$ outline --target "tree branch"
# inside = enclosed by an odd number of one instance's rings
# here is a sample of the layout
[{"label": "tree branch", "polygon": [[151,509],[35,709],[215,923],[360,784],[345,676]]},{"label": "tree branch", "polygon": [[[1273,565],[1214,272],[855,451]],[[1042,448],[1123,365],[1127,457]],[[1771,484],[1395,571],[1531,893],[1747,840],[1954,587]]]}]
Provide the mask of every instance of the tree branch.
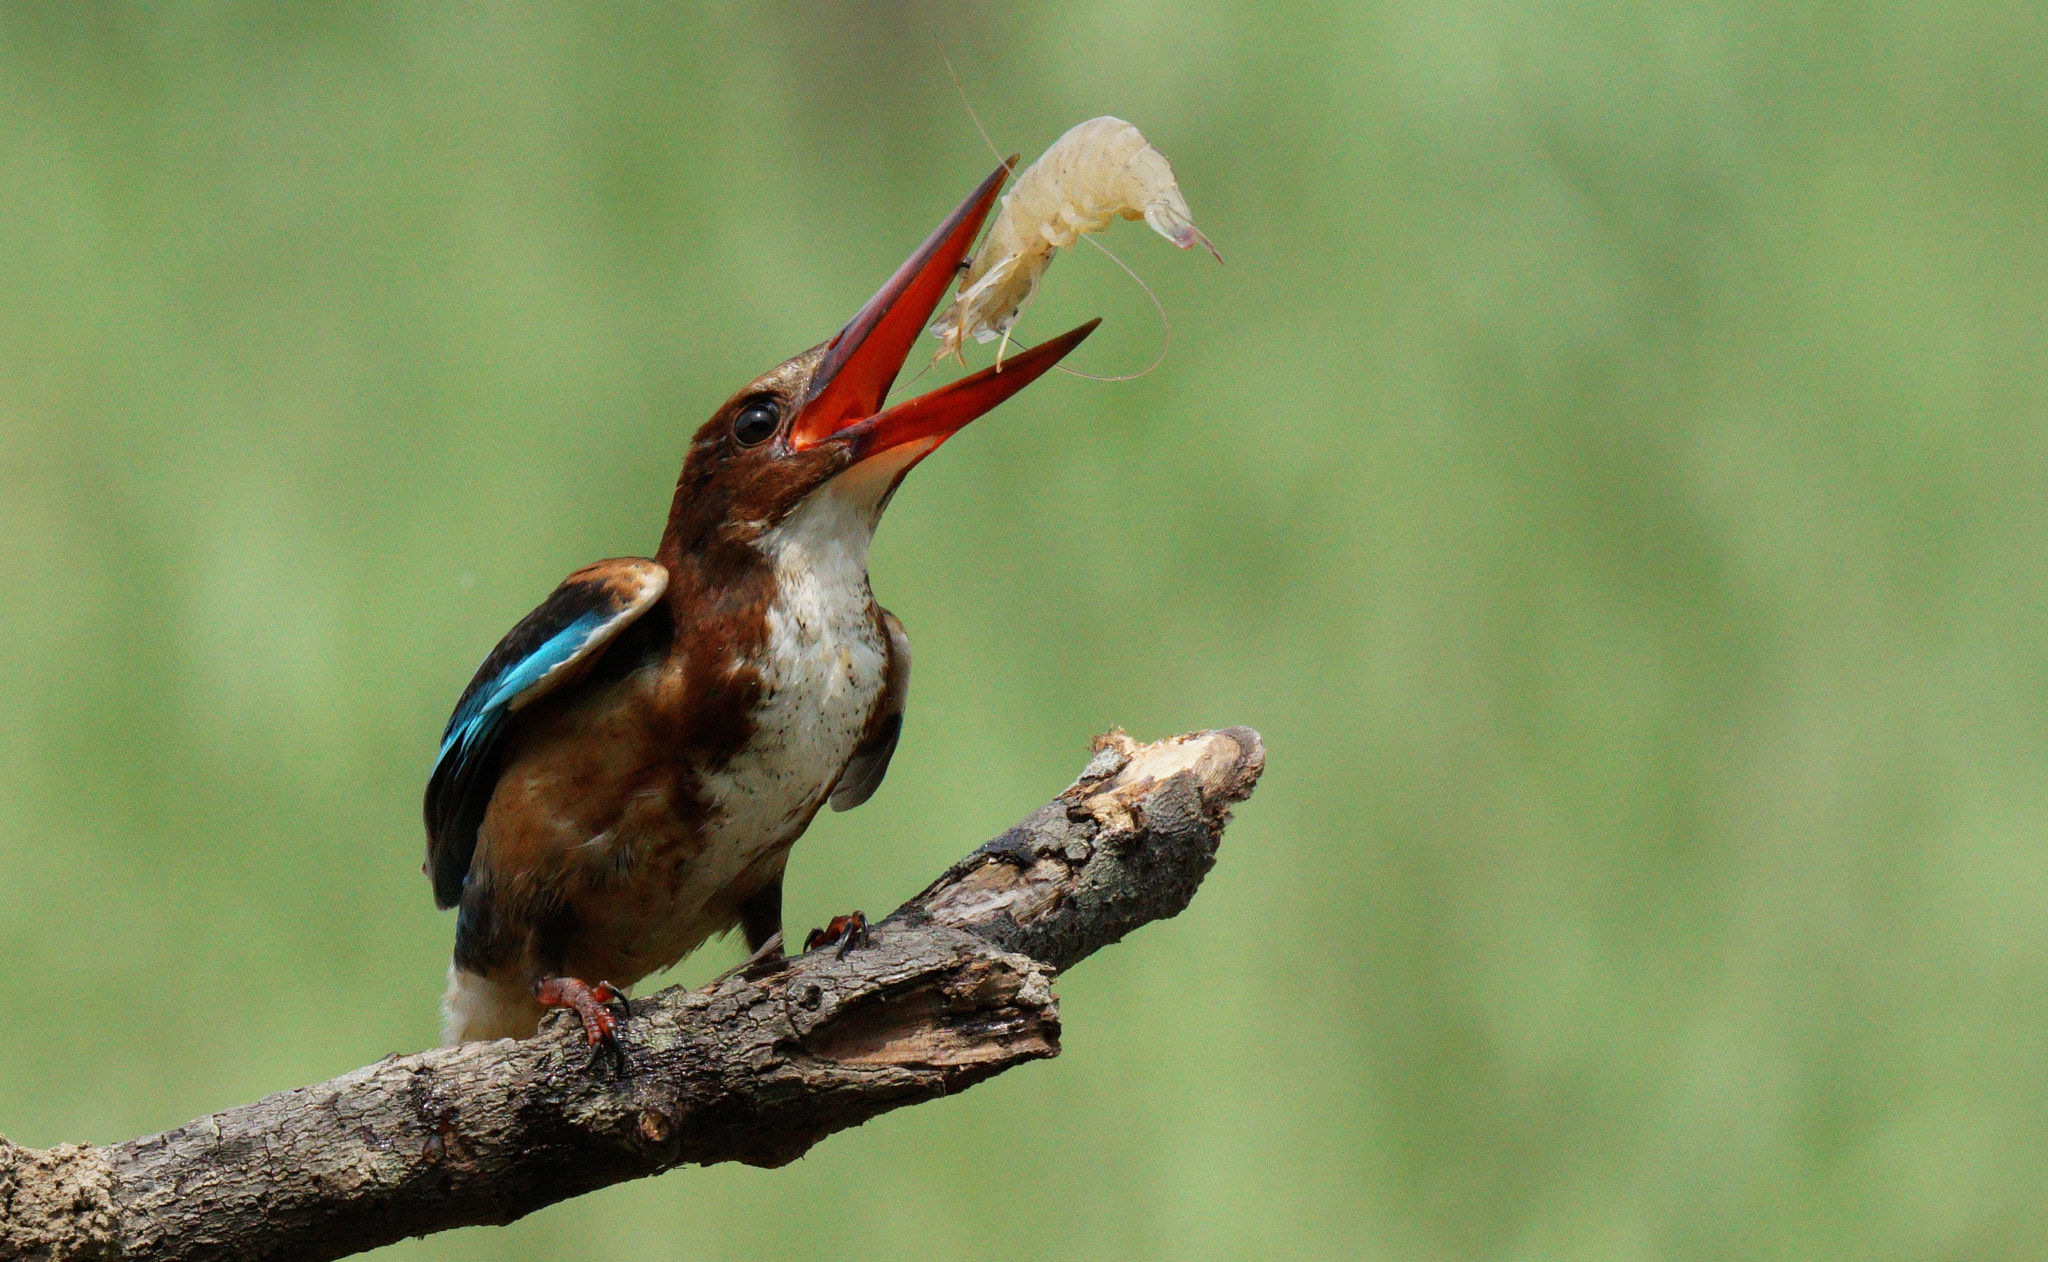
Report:
[{"label": "tree branch", "polygon": [[1021,1062],[1057,1055],[1060,1026],[1051,977],[1145,923],[1181,912],[1211,866],[1231,806],[1249,796],[1263,768],[1264,748],[1254,731],[1232,727],[1139,746],[1118,732],[1097,740],[1095,757],[1069,790],[960,862],[873,929],[871,944],[846,954],[812,952],[688,992],[676,987],[635,1003],[622,1031],[626,1065],[591,1068],[575,1021],[552,1021],[539,1036],[394,1056],[323,1083],[285,1092],[155,1135],[102,1148],[65,1145],[43,1152],[0,1142],[0,1257],[42,1261],[237,1259],[314,1262],[461,1225],[509,1222],[559,1200],[687,1163],[787,1164],[823,1138],[894,1108],[955,1093]]}]

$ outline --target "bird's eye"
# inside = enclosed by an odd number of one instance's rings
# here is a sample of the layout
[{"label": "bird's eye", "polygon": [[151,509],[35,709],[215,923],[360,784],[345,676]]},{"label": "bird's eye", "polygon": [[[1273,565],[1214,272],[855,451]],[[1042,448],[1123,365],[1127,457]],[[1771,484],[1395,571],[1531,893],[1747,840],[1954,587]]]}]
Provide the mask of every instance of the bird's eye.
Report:
[{"label": "bird's eye", "polygon": [[779,416],[774,406],[765,402],[754,402],[743,407],[736,416],[733,423],[734,438],[743,446],[754,446],[774,435],[779,423]]}]

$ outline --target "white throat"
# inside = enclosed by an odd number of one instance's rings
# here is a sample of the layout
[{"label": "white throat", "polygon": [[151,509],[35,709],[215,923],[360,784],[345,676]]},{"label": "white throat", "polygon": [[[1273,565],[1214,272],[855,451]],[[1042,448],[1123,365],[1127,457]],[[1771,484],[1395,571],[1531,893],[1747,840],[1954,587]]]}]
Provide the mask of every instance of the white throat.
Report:
[{"label": "white throat", "polygon": [[901,470],[936,446],[936,439],[901,445],[851,466],[815,490],[782,521],[761,535],[757,545],[773,559],[786,596],[791,578],[802,581],[806,574],[848,581],[866,595],[866,559],[883,505]]},{"label": "white throat", "polygon": [[756,543],[776,567],[777,597],[767,612],[768,645],[763,660],[731,667],[758,671],[762,698],[749,715],[754,730],[745,750],[704,775],[703,783],[721,816],[700,868],[743,871],[769,851],[792,843],[819,809],[866,731],[888,676],[888,646],[874,614],[866,567],[871,538],[888,493],[903,469],[937,442],[894,449],[850,468],[818,489]]}]

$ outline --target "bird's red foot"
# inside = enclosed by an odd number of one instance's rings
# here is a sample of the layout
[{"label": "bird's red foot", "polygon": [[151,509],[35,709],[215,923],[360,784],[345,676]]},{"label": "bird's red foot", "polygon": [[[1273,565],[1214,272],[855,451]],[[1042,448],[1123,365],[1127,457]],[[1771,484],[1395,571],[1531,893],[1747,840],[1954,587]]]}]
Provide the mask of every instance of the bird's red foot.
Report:
[{"label": "bird's red foot", "polygon": [[809,953],[822,947],[836,947],[838,957],[843,958],[856,947],[869,945],[869,922],[862,912],[856,911],[847,915],[834,917],[824,929],[812,929],[805,940],[805,952]]},{"label": "bird's red foot", "polygon": [[[590,1046],[595,1049],[601,1045],[614,1052],[620,1051],[616,1033],[618,1022],[630,1013],[624,993],[608,982],[602,981],[593,986],[571,977],[548,977],[537,980],[533,988],[536,999],[546,1008],[566,1008],[574,1010],[581,1021]],[[619,1012],[616,1017],[608,1005],[619,1004]]]}]

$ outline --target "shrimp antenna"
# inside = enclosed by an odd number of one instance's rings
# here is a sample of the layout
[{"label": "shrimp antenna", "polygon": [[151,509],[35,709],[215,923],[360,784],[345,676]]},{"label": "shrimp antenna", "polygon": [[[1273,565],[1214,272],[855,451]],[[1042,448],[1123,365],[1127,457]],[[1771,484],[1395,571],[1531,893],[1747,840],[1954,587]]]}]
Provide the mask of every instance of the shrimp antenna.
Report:
[{"label": "shrimp antenna", "polygon": [[1135,281],[1155,307],[1161,322],[1163,333],[1162,344],[1154,360],[1144,368],[1136,373],[1112,376],[1095,375],[1056,365],[1057,370],[1076,376],[1103,382],[1122,382],[1135,380],[1150,374],[1162,364],[1170,349],[1172,333],[1171,323],[1163,304],[1148,283],[1117,255],[1092,237],[1085,235],[1082,239],[1105,254]]},{"label": "shrimp antenna", "polygon": [[999,163],[1006,161],[1004,156],[994,144],[975,110],[960,78],[954,68],[938,35],[934,32],[933,39],[937,46],[942,63],[955,87],[961,101],[978,133]]}]

